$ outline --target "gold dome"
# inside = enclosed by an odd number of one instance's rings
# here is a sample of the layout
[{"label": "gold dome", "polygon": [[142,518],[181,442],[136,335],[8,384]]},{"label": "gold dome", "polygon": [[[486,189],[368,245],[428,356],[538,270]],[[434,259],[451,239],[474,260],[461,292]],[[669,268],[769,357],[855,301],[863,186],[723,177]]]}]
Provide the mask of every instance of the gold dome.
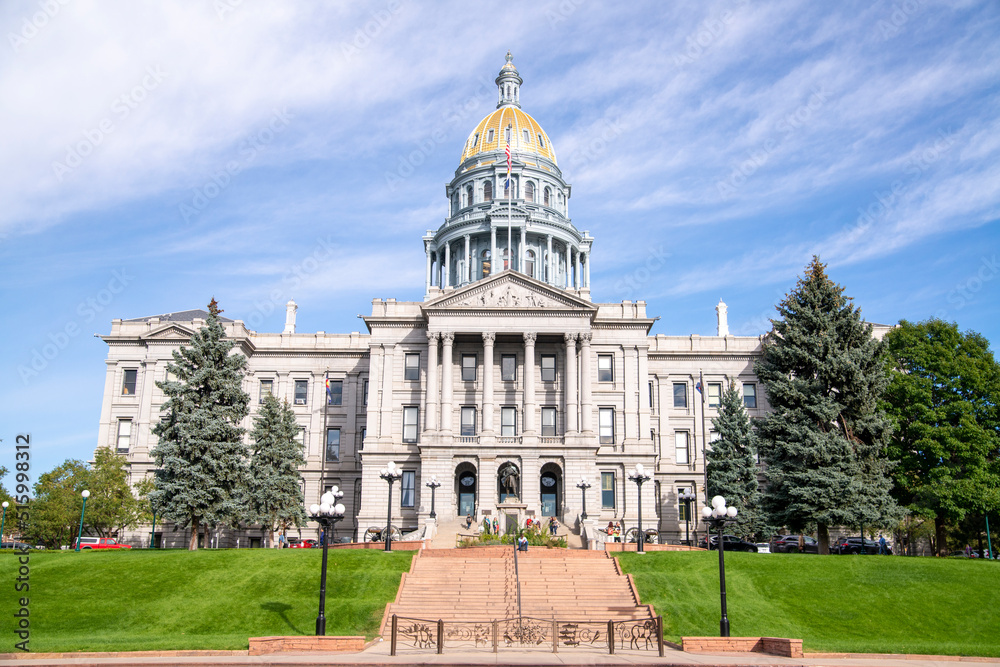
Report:
[{"label": "gold dome", "polygon": [[501,151],[501,156],[498,161],[506,160],[502,154],[506,145],[505,130],[509,125],[511,129],[511,152],[521,157],[537,156],[545,158],[557,164],[555,152],[547,135],[538,123],[528,114],[513,106],[503,106],[485,117],[470,134],[462,153],[461,162],[480,154]]}]

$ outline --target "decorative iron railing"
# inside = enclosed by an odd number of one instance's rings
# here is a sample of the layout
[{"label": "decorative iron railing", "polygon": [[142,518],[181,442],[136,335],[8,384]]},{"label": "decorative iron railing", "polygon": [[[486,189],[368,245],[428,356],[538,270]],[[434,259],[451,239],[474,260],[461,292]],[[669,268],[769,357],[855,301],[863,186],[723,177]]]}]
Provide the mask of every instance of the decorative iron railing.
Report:
[{"label": "decorative iron railing", "polygon": [[399,650],[425,651],[434,650],[440,654],[447,648],[464,649],[490,649],[496,654],[501,648],[540,649],[554,651],[584,648],[607,650],[611,654],[621,651],[657,651],[660,657],[664,656],[662,617],[617,621],[577,621],[520,617],[486,621],[447,621],[401,617],[394,614],[391,619],[390,655],[395,656]]}]

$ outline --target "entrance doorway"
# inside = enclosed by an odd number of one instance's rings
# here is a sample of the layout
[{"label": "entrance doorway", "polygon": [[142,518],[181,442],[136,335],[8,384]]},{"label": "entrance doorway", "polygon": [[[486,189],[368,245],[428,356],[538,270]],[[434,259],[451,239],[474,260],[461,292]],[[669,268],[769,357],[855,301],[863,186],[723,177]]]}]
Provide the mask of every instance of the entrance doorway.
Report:
[{"label": "entrance doorway", "polygon": [[561,472],[558,466],[552,463],[547,463],[542,468],[540,478],[540,502],[541,516],[546,517],[559,517],[561,508],[560,506],[561,490]]},{"label": "entrance doorway", "polygon": [[477,477],[475,469],[468,465],[460,466],[456,471],[456,484],[458,492],[458,515],[463,517],[471,515],[475,518],[476,508]]}]

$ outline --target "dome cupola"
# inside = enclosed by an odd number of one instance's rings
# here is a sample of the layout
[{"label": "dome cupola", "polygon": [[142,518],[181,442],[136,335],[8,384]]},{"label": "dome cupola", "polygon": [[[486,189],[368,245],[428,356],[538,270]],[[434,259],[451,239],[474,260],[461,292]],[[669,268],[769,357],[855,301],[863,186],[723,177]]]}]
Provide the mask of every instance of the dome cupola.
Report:
[{"label": "dome cupola", "polygon": [[498,87],[499,94],[498,109],[504,106],[514,106],[520,108],[519,95],[519,87],[523,81],[512,62],[512,56],[509,50],[506,55],[506,62],[495,81]]}]

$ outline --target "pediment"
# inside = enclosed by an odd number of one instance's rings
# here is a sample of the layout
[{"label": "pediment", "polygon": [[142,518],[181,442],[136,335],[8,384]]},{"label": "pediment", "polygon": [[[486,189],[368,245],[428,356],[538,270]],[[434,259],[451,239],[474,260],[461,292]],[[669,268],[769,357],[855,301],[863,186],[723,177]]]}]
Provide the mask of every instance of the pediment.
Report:
[{"label": "pediment", "polygon": [[529,211],[521,206],[514,204],[508,205],[505,199],[496,199],[487,213],[487,218],[501,222],[505,222],[509,219],[513,222],[523,222],[529,218]]},{"label": "pediment", "polygon": [[169,323],[140,337],[145,340],[166,340],[189,341],[195,333],[194,330],[173,323]]},{"label": "pediment", "polygon": [[596,308],[589,302],[561,290],[512,270],[508,270],[489,278],[481,280],[438,298],[423,305],[424,311],[435,311],[457,309],[480,309],[495,310],[502,309],[525,310],[581,310],[596,312]]}]

